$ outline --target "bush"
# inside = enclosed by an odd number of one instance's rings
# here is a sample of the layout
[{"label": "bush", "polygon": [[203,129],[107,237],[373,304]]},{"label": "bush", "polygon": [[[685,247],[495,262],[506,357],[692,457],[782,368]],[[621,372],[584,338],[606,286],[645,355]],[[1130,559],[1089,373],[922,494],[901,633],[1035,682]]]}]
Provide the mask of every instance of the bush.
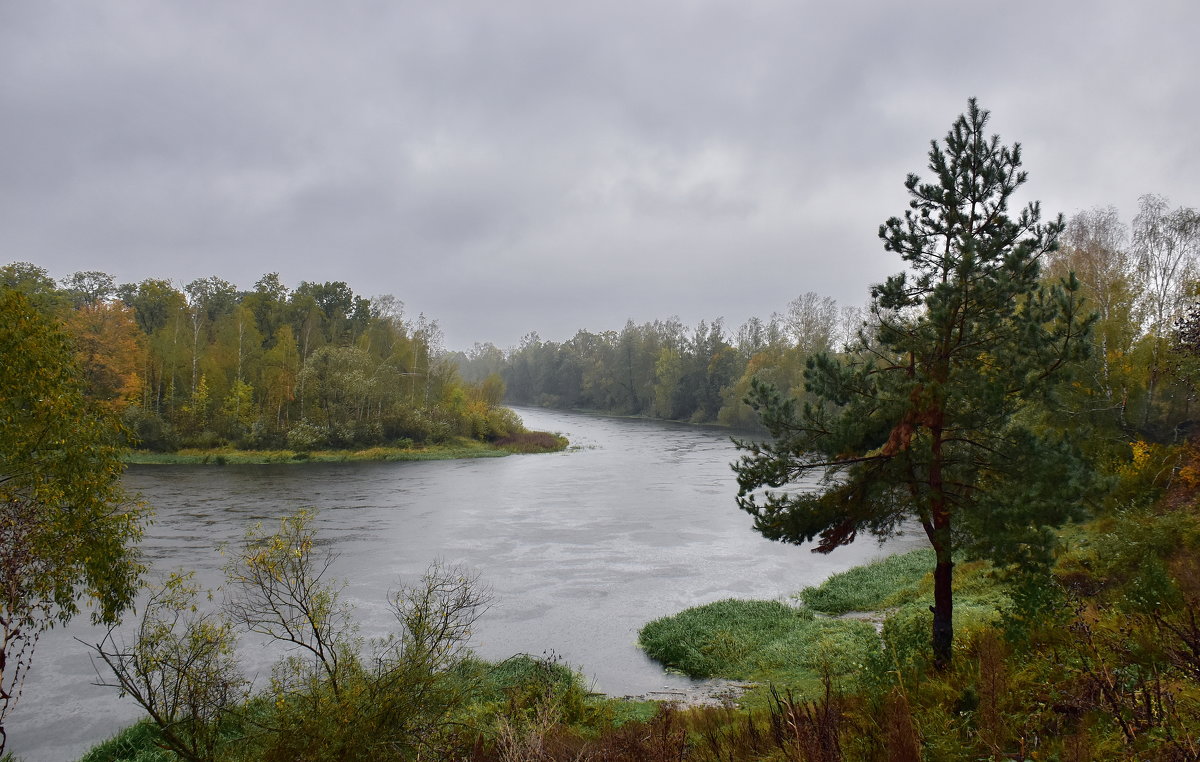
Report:
[{"label": "bush", "polygon": [[164,749],[162,736],[152,721],[142,720],[92,748],[81,758],[78,762],[171,762],[176,758],[174,754]]},{"label": "bush", "polygon": [[492,407],[487,411],[484,438],[494,440],[521,434],[526,431],[518,414],[506,407]]},{"label": "bush", "polygon": [[381,430],[384,441],[408,440],[418,442],[427,442],[430,438],[433,424],[423,412],[419,410],[404,408],[393,414],[387,415],[382,419]]},{"label": "bush", "polygon": [[223,438],[213,431],[209,430],[204,430],[183,439],[182,444],[183,448],[189,448],[205,450],[219,449],[228,445],[228,441]]},{"label": "bush", "polygon": [[318,448],[326,443],[327,438],[325,430],[307,421],[301,421],[290,428],[285,437],[288,447],[299,452],[307,452]]},{"label": "bush", "polygon": [[180,439],[177,430],[155,413],[136,406],[129,406],[122,414],[122,422],[131,435],[133,447],[142,448],[158,452],[170,452],[179,449]]},{"label": "bush", "polygon": [[253,423],[244,438],[237,443],[238,449],[259,450],[274,450],[283,449],[287,444],[286,432],[280,427],[260,419]]},{"label": "bush", "polygon": [[[932,615],[926,602],[904,605],[885,619],[881,635],[884,646],[884,653],[889,669],[905,667],[923,669],[932,657],[931,647]],[[964,653],[972,648],[972,641],[981,633],[991,628],[1001,617],[1001,612],[993,605],[956,601],[954,612],[954,646],[956,653]]]},{"label": "bush", "polygon": [[[220,759],[290,760],[408,760],[435,750],[435,756],[458,758],[455,716],[469,700],[469,686],[459,677],[471,629],[490,599],[473,574],[434,563],[420,582],[389,595],[388,603],[398,626],[396,635],[365,643],[356,634],[350,608],[339,599],[343,584],[325,578],[333,556],[319,551],[309,512],[283,518],[274,535],[254,527],[226,566],[226,598],[219,612],[202,613],[197,605],[199,591],[186,576],[175,575],[154,593],[143,610],[136,641],[124,644],[112,629],[96,651],[116,676],[113,685],[134,697],[154,718],[160,743],[191,762]],[[274,666],[268,689],[247,702],[233,647],[234,627],[266,637],[289,649],[289,655]],[[228,731],[253,726],[251,734]]]},{"label": "bush", "polygon": [[568,443],[565,437],[547,432],[521,432],[497,439],[492,443],[497,447],[511,452],[524,454],[554,452],[565,449]]}]

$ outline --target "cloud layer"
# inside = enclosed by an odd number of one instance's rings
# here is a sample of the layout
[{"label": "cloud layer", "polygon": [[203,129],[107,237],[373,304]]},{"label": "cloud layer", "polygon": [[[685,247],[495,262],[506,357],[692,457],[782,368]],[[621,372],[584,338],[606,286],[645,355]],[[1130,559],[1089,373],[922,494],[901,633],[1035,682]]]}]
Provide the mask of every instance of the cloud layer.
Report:
[{"label": "cloud layer", "polygon": [[363,295],[390,293],[442,322],[452,348],[483,340],[509,346],[528,330],[552,339],[677,314],[687,322],[724,315],[731,323],[772,312],[809,289],[860,304],[869,286],[899,267],[875,239],[879,222],[905,209],[904,174],[923,169],[929,139],[941,136],[972,95],[990,110],[1001,138],[1023,142],[1031,196],[1056,213],[1115,203],[1129,217],[1139,194],[1156,191],[1192,207],[1200,162],[1196,141],[1199,8],[1193,3],[859,3],[840,8],[793,2],[384,2],[49,2],[0,4],[0,261],[32,260],[60,277],[81,269],[107,270],[123,281],[217,275],[247,288],[264,272],[278,271],[284,281],[344,280]]}]

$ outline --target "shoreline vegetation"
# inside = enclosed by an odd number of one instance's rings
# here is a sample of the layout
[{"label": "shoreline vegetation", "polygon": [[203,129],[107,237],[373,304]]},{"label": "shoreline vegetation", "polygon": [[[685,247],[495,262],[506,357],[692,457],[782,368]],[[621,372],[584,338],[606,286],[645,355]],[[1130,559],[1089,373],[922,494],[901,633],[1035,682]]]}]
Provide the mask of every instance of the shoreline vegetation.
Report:
[{"label": "shoreline vegetation", "polygon": [[[619,698],[592,694],[582,673],[554,659],[521,657],[494,666],[476,662],[453,721],[473,728],[462,749],[462,759],[490,761],[602,759],[663,761],[682,758],[702,760],[952,760],[988,757],[989,750],[1023,749],[1021,759],[1186,759],[1172,754],[1192,747],[1200,704],[1192,643],[1200,582],[1200,476],[1200,453],[1193,446],[1140,446],[1133,462],[1117,468],[1109,498],[1096,519],[1059,530],[1060,551],[1048,580],[1014,580],[986,562],[956,559],[955,666],[942,674],[932,668],[927,647],[933,587],[930,548],[915,549],[854,567],[781,600],[721,600],[647,622],[638,639],[646,654],[669,669],[708,681],[688,690]],[[89,752],[86,762],[166,762],[157,730],[143,721]],[[508,672],[521,666],[497,685],[490,671]],[[456,670],[445,678],[458,686],[464,674]],[[819,748],[837,755],[814,756]]]},{"label": "shoreline vegetation", "polygon": [[560,433],[526,431],[488,442],[459,436],[447,442],[435,444],[406,443],[394,446],[376,446],[360,449],[280,450],[242,450],[231,447],[207,448],[186,448],[173,452],[158,452],[146,450],[132,450],[123,457],[129,465],[227,465],[359,462],[400,462],[503,457],[514,454],[536,454],[565,451],[569,446],[569,439]]}]

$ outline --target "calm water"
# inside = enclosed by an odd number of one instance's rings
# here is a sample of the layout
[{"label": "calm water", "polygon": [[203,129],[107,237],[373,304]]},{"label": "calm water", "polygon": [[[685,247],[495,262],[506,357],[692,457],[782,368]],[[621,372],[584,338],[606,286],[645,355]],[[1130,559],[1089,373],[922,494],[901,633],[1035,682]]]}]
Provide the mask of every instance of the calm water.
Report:
[{"label": "calm water", "polygon": [[[665,672],[636,648],[636,631],[647,621],[683,608],[728,597],[780,598],[839,571],[919,542],[918,538],[899,538],[882,547],[867,538],[827,556],[763,540],[750,529],[750,518],[735,508],[736,483],[728,464],[737,456],[725,432],[695,427],[521,408],[528,427],[567,433],[574,447],[566,453],[465,461],[205,467],[151,466],[130,468],[125,481],[157,510],[143,547],[154,570],[195,569],[207,586],[219,585],[220,543],[236,543],[249,525],[307,507],[317,507],[320,536],[339,554],[334,570],[349,583],[346,593],[356,606],[366,635],[382,634],[390,624],[384,596],[403,582],[415,580],[436,559],[471,566],[493,590],[495,602],[476,630],[475,651],[488,659],[552,651],[593,679],[597,690],[616,695],[636,694],[690,682]],[[8,724],[10,749],[29,762],[69,760],[139,716],[137,705],[93,684],[97,678],[86,648],[73,638],[95,643],[102,634],[82,624],[44,636],[24,694]],[[252,673],[266,675],[272,655],[248,645],[242,654]]]}]

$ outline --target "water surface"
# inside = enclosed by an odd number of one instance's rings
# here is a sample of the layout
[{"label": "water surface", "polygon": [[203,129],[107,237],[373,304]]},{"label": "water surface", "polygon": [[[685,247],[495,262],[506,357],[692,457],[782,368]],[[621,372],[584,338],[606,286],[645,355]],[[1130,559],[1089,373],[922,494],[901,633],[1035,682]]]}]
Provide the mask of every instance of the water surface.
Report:
[{"label": "water surface", "polygon": [[[418,578],[433,560],[469,565],[493,591],[494,603],[479,624],[473,646],[479,655],[498,660],[517,653],[552,653],[585,672],[599,691],[617,695],[637,694],[690,683],[687,678],[668,674],[636,648],[636,632],[646,621],[695,605],[729,597],[778,598],[820,581],[830,574],[921,541],[902,537],[882,547],[867,538],[827,556],[761,539],[735,504],[736,482],[728,464],[737,457],[726,432],[717,429],[520,408],[528,427],[566,433],[574,447],[563,453],[462,461],[238,466],[131,466],[125,484],[152,504],[157,514],[142,547],[154,570],[195,569],[205,585],[220,585],[220,543],[237,543],[248,527],[302,508],[318,508],[317,529],[338,557],[333,570],[348,582],[346,593],[356,605],[365,636],[385,633],[391,624],[385,602],[388,591]],[[102,634],[78,623],[43,637],[24,694],[8,724],[10,748],[29,762],[69,760],[139,716],[139,707],[110,690],[91,685],[97,678],[85,647],[73,639],[95,642]],[[267,674],[272,654],[250,644],[242,654],[252,673]]]}]

